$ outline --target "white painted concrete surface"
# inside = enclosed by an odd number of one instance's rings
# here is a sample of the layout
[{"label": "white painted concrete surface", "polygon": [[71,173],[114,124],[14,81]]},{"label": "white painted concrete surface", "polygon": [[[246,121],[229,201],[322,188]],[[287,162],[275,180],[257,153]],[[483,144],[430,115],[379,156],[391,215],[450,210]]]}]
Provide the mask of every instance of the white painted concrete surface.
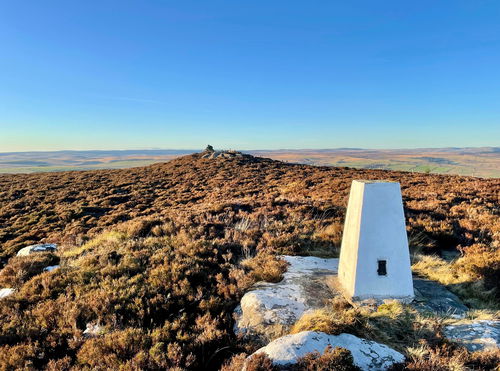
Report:
[{"label": "white painted concrete surface", "polygon": [[[352,183],[344,228],[339,265],[339,280],[346,294],[354,300],[363,300],[372,298],[381,299],[391,298],[409,301],[414,297],[408,242],[407,238],[400,186],[397,182],[354,180]],[[387,275],[378,275],[378,260],[386,262]]]}]

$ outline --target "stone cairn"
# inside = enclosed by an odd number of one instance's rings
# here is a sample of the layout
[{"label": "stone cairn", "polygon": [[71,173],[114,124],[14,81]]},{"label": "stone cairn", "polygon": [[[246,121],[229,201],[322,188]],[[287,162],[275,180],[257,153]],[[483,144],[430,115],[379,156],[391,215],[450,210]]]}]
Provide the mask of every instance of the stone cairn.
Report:
[{"label": "stone cairn", "polygon": [[202,158],[209,159],[224,158],[228,158],[243,157],[243,154],[240,152],[232,150],[228,150],[218,151],[214,150],[213,146],[209,145],[208,144],[206,148],[202,153]]}]

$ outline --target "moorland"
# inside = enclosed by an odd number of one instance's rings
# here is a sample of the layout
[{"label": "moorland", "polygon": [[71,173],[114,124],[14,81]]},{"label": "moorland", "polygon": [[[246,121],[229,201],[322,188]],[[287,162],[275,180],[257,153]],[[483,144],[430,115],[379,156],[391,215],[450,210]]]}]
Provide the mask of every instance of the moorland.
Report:
[{"label": "moorland", "polygon": [[[444,174],[466,175],[479,177],[500,178],[500,147],[484,147],[482,148],[431,148],[409,149],[362,149],[350,148],[305,150],[307,149],[244,151],[249,154],[287,162],[324,166],[336,166],[362,168],[405,171]],[[154,163],[163,162],[188,154],[197,152],[193,150],[128,150],[116,151],[73,151],[0,153],[0,173],[24,173],[54,171],[108,169],[125,168],[149,165]]]},{"label": "moorland", "polygon": [[[245,291],[257,280],[278,281],[286,267],[278,254],[338,256],[349,189],[352,179],[386,179],[401,182],[409,238],[415,273],[440,282],[456,293],[471,310],[470,316],[498,316],[500,273],[500,214],[499,201],[500,179],[295,164],[247,155],[241,157],[208,159],[192,154],[163,163],[126,169],[9,174],[0,174],[0,287],[13,287],[17,292],[0,301],[0,369],[46,369],[50,370],[105,369],[233,369],[240,359],[260,345],[236,337],[232,331],[234,323],[232,313]],[[381,313],[376,318],[368,317],[343,303],[331,309],[339,312],[332,333],[348,329],[396,347],[407,355],[407,363],[398,367],[415,370],[494,369],[500,360],[499,352],[470,352],[444,339],[441,333],[442,321],[417,317],[408,307]],[[53,242],[59,245],[58,251],[17,258],[16,253],[21,247],[38,242]],[[90,323],[99,327],[98,335],[84,334]],[[46,273],[43,268],[55,263],[61,267]],[[255,364],[252,369],[267,369]]]}]

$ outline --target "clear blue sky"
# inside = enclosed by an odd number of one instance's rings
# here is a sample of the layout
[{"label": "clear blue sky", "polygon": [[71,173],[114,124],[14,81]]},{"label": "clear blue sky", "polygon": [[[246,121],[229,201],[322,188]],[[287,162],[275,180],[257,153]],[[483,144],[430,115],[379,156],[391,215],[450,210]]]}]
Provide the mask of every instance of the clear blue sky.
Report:
[{"label": "clear blue sky", "polygon": [[256,149],[361,147],[386,148],[500,145],[500,0],[382,1],[233,1],[146,1],[76,1],[0,1],[0,151],[79,149],[202,148],[208,143],[218,148]]}]

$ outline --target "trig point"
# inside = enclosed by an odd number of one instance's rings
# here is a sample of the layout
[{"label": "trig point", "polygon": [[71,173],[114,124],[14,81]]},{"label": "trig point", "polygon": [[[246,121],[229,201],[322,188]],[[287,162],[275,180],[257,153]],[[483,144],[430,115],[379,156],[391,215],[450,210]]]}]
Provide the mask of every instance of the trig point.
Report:
[{"label": "trig point", "polygon": [[360,301],[368,299],[397,299],[407,303],[414,298],[412,275],[410,265],[409,249],[406,231],[400,186],[398,182],[376,181],[361,181],[356,180],[352,182],[344,229],[340,257],[338,278],[346,296],[354,301]]}]

